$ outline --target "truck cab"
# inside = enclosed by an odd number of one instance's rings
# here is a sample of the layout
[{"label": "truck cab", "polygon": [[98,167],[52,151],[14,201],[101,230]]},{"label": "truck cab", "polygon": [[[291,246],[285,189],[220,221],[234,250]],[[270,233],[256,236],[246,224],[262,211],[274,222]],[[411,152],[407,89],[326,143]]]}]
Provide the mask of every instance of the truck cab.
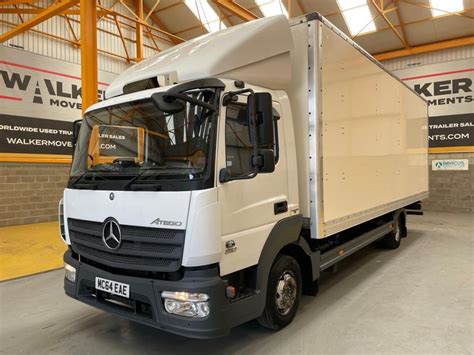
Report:
[{"label": "truck cab", "polygon": [[[96,104],[85,113],[77,138],[71,175],[62,204],[63,238],[71,246],[65,257],[66,263],[77,270],[75,282],[66,281],[66,291],[82,301],[123,313],[132,310],[146,321],[157,322],[157,317],[170,317],[179,327],[181,312],[190,315],[180,322],[191,332],[190,321],[204,334],[203,322],[224,331],[229,327],[215,322],[232,323],[241,318],[248,320],[254,318],[242,304],[257,296],[261,298],[254,284],[239,284],[239,277],[250,283],[257,275],[257,268],[265,243],[277,224],[289,224],[301,227],[302,219],[299,213],[297,191],[289,181],[297,179],[296,160],[287,158],[295,156],[294,134],[289,100],[285,92],[218,78],[205,78],[188,82],[131,93]],[[224,306],[220,302],[239,310],[229,319],[218,319],[216,308]],[[105,297],[96,288],[113,280],[108,286],[112,292]],[[176,305],[182,297],[199,297],[199,303],[187,299],[184,305]],[[149,289],[147,297],[140,293],[140,299],[134,299],[134,290]],[[175,310],[177,316],[166,311],[166,301],[173,307],[189,308]],[[112,299],[125,296],[129,308]],[[196,282],[193,277],[199,277],[199,291],[189,286]],[[129,293],[115,293],[114,288],[121,289],[121,283]],[[202,278],[208,278],[209,287],[202,287]],[[162,304],[163,294],[171,297]]]}]

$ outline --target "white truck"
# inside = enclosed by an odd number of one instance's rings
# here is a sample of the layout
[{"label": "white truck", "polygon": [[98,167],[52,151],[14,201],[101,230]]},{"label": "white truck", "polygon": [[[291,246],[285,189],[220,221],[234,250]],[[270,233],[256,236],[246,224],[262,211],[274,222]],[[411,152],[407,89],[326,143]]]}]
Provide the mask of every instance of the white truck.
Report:
[{"label": "white truck", "polygon": [[257,318],[263,326],[276,330],[287,326],[294,319],[302,293],[316,295],[320,273],[373,241],[389,248],[397,248],[406,233],[404,208],[428,196],[427,103],[322,16],[313,13],[289,22],[283,15],[257,20],[190,40],[130,67],[109,86],[105,100],[90,107],[75,128],[75,148],[69,183],[60,204],[60,232],[69,247],[64,257],[66,274],[64,284],[66,294],[82,302],[144,324],[189,337],[206,338],[227,335],[232,327]]}]

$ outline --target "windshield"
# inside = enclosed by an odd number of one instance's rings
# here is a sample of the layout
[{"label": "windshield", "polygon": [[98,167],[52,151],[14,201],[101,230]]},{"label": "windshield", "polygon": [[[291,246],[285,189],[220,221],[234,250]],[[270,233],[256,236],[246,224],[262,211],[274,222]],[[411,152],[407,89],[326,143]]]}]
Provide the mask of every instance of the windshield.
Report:
[{"label": "windshield", "polygon": [[[151,189],[155,190],[168,189],[180,189],[171,183],[200,182],[193,188],[188,186],[187,189],[197,189],[211,174],[215,129],[215,112],[196,103],[186,102],[181,111],[170,114],[159,110],[150,97],[142,100],[123,103],[95,110],[86,114],[82,123],[75,151],[69,184],[70,188],[121,189]],[[186,92],[187,96],[212,105],[217,104],[215,89],[200,89]]]}]

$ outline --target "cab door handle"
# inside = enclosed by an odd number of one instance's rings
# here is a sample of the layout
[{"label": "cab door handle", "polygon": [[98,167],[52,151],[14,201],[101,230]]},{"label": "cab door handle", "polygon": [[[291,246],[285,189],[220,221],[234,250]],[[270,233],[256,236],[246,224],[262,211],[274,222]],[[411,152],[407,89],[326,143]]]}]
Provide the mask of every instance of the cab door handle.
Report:
[{"label": "cab door handle", "polygon": [[287,201],[283,201],[274,204],[274,213],[275,215],[287,212],[288,210],[288,205]]}]

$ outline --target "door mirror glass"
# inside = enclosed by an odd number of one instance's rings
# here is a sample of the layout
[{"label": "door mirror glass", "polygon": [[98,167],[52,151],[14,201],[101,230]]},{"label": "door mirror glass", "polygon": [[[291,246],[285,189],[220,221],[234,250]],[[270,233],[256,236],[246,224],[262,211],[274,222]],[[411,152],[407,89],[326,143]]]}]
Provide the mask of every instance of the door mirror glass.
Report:
[{"label": "door mirror glass", "polygon": [[[253,103],[253,100],[255,100],[256,117],[257,125],[257,137],[256,142],[258,146],[274,146],[274,129],[273,114],[272,97],[270,93],[257,93],[248,96],[248,117],[250,122],[250,116]],[[254,142],[252,130],[249,123],[250,131],[250,135],[252,143]]]}]

